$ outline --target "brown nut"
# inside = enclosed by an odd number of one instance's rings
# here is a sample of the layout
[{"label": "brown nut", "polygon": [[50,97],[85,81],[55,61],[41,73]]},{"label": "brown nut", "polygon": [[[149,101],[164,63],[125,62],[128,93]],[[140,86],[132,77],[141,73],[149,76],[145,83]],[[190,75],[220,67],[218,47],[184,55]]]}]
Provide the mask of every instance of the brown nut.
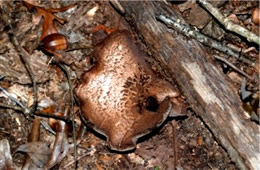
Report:
[{"label": "brown nut", "polygon": [[57,33],[53,33],[55,34],[51,34],[42,39],[42,40],[39,46],[44,50],[48,52],[53,54],[54,52],[67,49],[68,45],[67,39],[64,35]]},{"label": "brown nut", "polygon": [[252,17],[251,15],[252,22],[258,25],[260,24],[260,8],[254,8],[252,11]]}]

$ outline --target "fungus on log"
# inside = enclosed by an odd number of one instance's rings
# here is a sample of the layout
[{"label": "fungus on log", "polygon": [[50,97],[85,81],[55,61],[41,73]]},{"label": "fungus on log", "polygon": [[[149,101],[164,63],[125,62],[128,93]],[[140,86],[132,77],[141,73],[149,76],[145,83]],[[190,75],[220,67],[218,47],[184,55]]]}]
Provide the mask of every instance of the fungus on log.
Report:
[{"label": "fungus on log", "polygon": [[143,43],[147,46],[153,57],[154,61],[157,61],[160,67],[167,72],[166,78],[175,80],[187,99],[192,108],[203,120],[212,132],[221,145],[225,148],[233,161],[242,169],[256,169],[260,162],[259,141],[259,127],[254,123],[250,122],[243,109],[241,101],[238,95],[227,76],[222,73],[217,67],[212,57],[209,55],[201,44],[195,40],[189,39],[175,32],[156,20],[155,16],[159,14],[164,14],[173,18],[175,20],[184,20],[179,16],[164,2],[130,2],[120,1],[121,6],[125,9],[125,17],[132,27],[138,34]]}]

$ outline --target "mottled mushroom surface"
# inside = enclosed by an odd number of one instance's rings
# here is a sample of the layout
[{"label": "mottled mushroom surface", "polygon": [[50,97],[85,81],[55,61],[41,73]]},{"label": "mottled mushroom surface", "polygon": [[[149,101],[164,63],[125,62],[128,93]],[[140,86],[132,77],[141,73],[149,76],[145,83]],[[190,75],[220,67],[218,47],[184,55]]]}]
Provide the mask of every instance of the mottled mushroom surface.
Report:
[{"label": "mottled mushroom surface", "polygon": [[82,75],[81,82],[76,90],[76,94],[80,102],[83,120],[93,129],[107,137],[108,144],[111,149],[119,151],[127,151],[135,148],[137,139],[146,134],[164,122],[172,108],[171,98],[176,97],[178,94],[172,85],[166,81],[157,77],[153,71],[145,61],[143,53],[138,48],[131,35],[128,31],[118,31],[111,34],[101,43],[97,46],[93,54],[96,61],[95,66],[89,71]]}]

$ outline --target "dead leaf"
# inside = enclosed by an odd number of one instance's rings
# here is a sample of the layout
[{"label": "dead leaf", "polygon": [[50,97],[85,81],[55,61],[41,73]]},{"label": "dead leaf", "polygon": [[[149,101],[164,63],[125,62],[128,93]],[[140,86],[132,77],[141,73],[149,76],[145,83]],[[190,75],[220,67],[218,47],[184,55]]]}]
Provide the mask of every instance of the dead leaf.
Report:
[{"label": "dead leaf", "polygon": [[3,170],[13,170],[15,169],[13,165],[12,156],[11,157],[10,147],[9,143],[7,139],[4,139],[0,141],[0,169]]},{"label": "dead leaf", "polygon": [[246,79],[242,79],[244,80],[242,81],[240,90],[241,92],[241,96],[242,100],[244,100],[253,94],[251,92],[246,90]]},{"label": "dead leaf", "polygon": [[54,23],[54,20],[58,21],[60,24],[64,24],[65,22],[65,20],[54,15],[53,13],[58,12],[62,12],[67,10],[75,6],[74,4],[64,7],[58,8],[54,8],[46,9],[42,7],[34,5],[27,1],[24,1],[25,4],[29,10],[33,9],[34,8],[36,9],[38,13],[37,12],[35,20],[40,20],[42,16],[44,19],[44,20],[42,28],[42,34],[40,38],[40,41],[47,36],[51,34],[59,33]]},{"label": "dead leaf", "polygon": [[237,24],[239,24],[239,21],[236,15],[234,14],[232,14],[227,17],[227,18]]},{"label": "dead leaf", "polygon": [[31,142],[22,145],[15,151],[18,152],[24,152],[28,154],[35,164],[39,167],[43,167],[45,165],[48,160],[51,153],[50,146],[47,142]]},{"label": "dead leaf", "polygon": [[202,136],[198,136],[197,139],[197,145],[200,146],[203,144],[203,137]]}]

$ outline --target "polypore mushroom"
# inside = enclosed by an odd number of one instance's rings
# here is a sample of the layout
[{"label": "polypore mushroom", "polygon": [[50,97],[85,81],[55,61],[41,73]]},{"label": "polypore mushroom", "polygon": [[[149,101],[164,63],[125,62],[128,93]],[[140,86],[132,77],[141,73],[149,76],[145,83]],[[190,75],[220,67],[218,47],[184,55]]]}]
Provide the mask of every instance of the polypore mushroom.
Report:
[{"label": "polypore mushroom", "polygon": [[[178,93],[170,83],[162,79],[157,77],[153,71],[145,61],[143,53],[139,50],[129,32],[127,31],[117,31],[109,35],[103,42],[98,45],[93,54],[96,61],[96,65],[82,76],[81,83],[76,90],[76,94],[81,104],[82,117],[88,125],[98,132],[106,136],[110,149],[118,151],[127,151],[135,148],[137,139],[146,134],[163,123],[170,113],[174,105],[171,100],[179,95]],[[172,113],[177,115],[177,111]]]}]

